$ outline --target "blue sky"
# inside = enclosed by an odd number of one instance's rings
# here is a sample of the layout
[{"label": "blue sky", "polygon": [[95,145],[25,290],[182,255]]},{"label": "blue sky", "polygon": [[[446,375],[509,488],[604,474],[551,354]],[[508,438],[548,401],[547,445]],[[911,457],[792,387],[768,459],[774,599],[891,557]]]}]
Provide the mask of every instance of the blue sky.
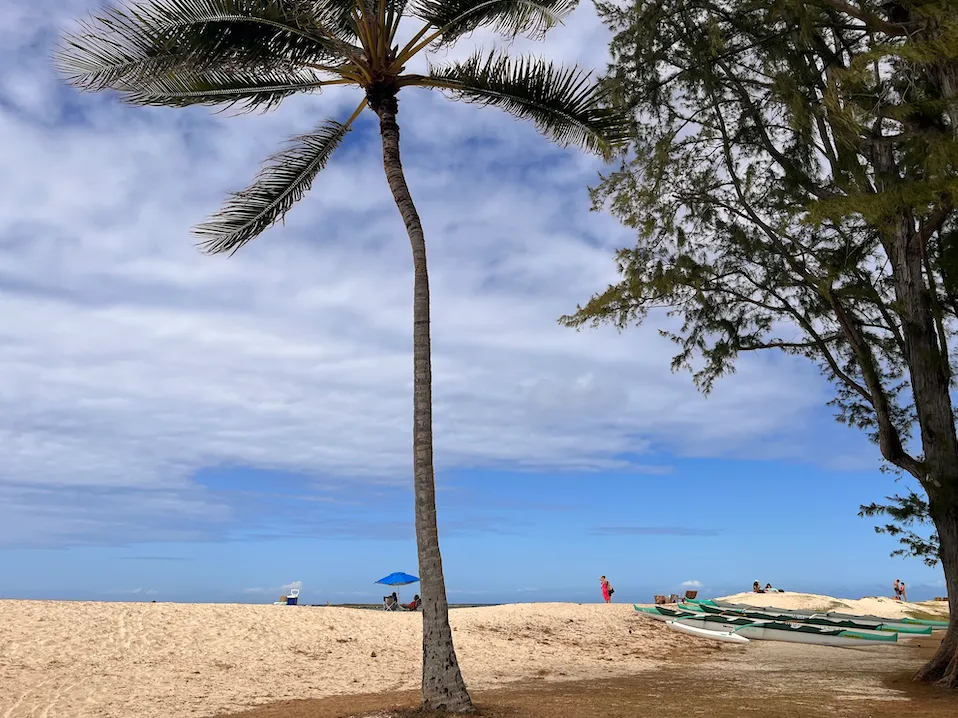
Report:
[{"label": "blue sky", "polygon": [[[411,269],[407,240],[385,184],[374,123],[367,117],[288,218],[231,259],[199,255],[188,230],[217,208],[228,192],[242,188],[286,138],[350,111],[358,97],[347,91],[290,100],[273,114],[231,117],[200,108],[184,111],[124,107],[109,96],[81,95],[56,83],[48,57],[58,29],[93,7],[91,0],[12,0],[0,10],[0,321],[0,597],[160,600],[271,601],[295,581],[309,603],[377,600],[383,591],[371,581],[396,569],[416,573],[411,517]],[[696,585],[705,593],[730,593],[758,579],[787,588],[852,595],[886,593],[893,578],[905,579],[913,598],[943,593],[941,570],[887,556],[894,544],[856,516],[858,505],[901,489],[878,469],[877,451],[860,435],[830,421],[829,389],[813,367],[780,355],[750,356],[707,399],[696,393],[688,376],[668,371],[672,347],[655,333],[665,316],[627,333],[563,330],[555,320],[615,278],[612,251],[631,242],[628,232],[607,216],[589,212],[587,188],[602,167],[595,159],[554,148],[534,130],[495,110],[451,103],[438,94],[405,91],[400,108],[405,167],[426,228],[433,294],[437,485],[444,562],[451,601],[596,600],[598,575],[608,574],[622,601]],[[515,42],[514,47],[601,69],[609,38],[586,4],[540,46]],[[497,42],[481,32],[442,62]]]}]

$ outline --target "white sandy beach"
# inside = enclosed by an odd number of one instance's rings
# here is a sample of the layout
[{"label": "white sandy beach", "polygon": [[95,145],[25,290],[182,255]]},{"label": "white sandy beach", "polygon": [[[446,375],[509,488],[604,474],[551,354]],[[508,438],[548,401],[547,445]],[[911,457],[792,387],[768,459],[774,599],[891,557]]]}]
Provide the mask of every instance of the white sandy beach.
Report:
[{"label": "white sandy beach", "polygon": [[[206,716],[279,700],[417,688],[420,677],[421,616],[417,614],[325,607],[256,605],[113,603],[0,600],[0,718],[47,716],[59,718],[178,718]],[[564,680],[620,676],[654,668],[678,656],[716,644],[672,632],[660,624],[636,615],[630,604],[555,604],[512,605],[454,610],[450,616],[464,676],[471,688],[480,689],[529,678]],[[900,604],[884,599],[844,601],[833,609],[898,617],[910,609],[941,614],[947,604]],[[825,607],[836,600],[802,594],[743,594],[730,599],[768,602],[779,607]]]},{"label": "white sandy beach", "polygon": [[762,607],[771,606],[778,608],[824,612],[830,611],[860,615],[873,615],[891,619],[915,617],[921,614],[931,614],[941,616],[943,621],[948,619],[948,602],[900,602],[888,597],[868,597],[860,599],[846,599],[812,594],[791,592],[758,594],[753,592],[744,592],[722,598],[727,601]]},{"label": "white sandy beach", "polygon": [[[0,601],[0,717],[13,718],[24,716],[174,718],[207,715],[275,700],[417,688],[421,676],[421,615],[341,608],[256,605],[115,603],[44,601]],[[625,605],[529,604],[454,610],[451,619],[464,676],[471,686],[479,688],[541,675],[576,678],[619,675],[655,666],[655,654],[685,642],[685,638],[640,621],[633,637],[627,631],[633,609]]]}]

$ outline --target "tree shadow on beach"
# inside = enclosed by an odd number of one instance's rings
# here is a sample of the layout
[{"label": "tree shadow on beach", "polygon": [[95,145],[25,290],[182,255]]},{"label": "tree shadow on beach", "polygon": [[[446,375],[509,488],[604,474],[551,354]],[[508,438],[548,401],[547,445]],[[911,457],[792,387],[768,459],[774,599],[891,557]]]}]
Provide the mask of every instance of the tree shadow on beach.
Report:
[{"label": "tree shadow on beach", "polygon": [[[548,676],[492,690],[474,692],[477,715],[483,718],[629,718],[663,714],[717,718],[741,718],[747,716],[778,718],[833,716],[840,718],[934,718],[954,713],[956,703],[952,692],[912,682],[913,669],[879,670],[857,661],[854,652],[833,653],[833,663],[810,672],[806,667],[790,665],[772,666],[758,670],[745,670],[737,665],[749,657],[742,656],[703,668],[693,655],[683,663],[674,663],[629,677],[588,681],[554,681]],[[435,718],[443,714],[422,712],[418,707],[418,692],[406,692],[345,696],[277,703],[241,713],[218,716],[216,718]],[[933,652],[938,641],[926,641],[906,648],[909,664],[920,665],[926,653]],[[873,679],[874,698],[847,686],[854,679]]]}]

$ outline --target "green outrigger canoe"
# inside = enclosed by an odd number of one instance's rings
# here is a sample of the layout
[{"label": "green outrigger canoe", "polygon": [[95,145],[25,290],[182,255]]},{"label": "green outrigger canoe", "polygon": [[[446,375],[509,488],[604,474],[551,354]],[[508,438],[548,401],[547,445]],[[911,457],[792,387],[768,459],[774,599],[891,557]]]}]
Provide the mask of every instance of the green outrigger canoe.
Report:
[{"label": "green outrigger canoe", "polygon": [[835,612],[820,613],[772,607],[758,607],[747,604],[742,604],[706,599],[687,599],[682,605],[687,609],[714,612],[760,615],[767,619],[771,617],[780,620],[790,620],[786,617],[811,618],[827,620],[851,621],[862,624],[883,624],[883,630],[891,630],[901,633],[919,635],[929,635],[933,629],[944,629],[948,627],[948,622],[922,619],[906,618],[894,621],[884,617],[869,615],[860,615]]},{"label": "green outrigger canoe", "polygon": [[690,627],[697,636],[719,640],[728,640],[732,635],[753,640],[766,640],[838,646],[885,645],[897,642],[898,633],[868,629],[854,631],[843,628],[803,624],[798,622],[766,621],[737,616],[724,616],[665,608],[661,606],[645,607],[634,605],[634,610],[666,623],[672,628],[679,626]]},{"label": "green outrigger canoe", "polygon": [[929,635],[932,631],[931,627],[884,621],[879,620],[840,618],[836,616],[799,612],[790,612],[786,613],[775,610],[764,611],[759,609],[748,610],[716,607],[699,604],[690,610],[698,609],[702,612],[713,615],[732,615],[761,620],[800,622],[806,624],[846,628],[850,630],[860,630],[865,629],[915,635]]},{"label": "green outrigger canoe", "polygon": [[902,623],[929,626],[935,628],[947,629],[950,625],[948,621],[925,619],[918,619],[908,617],[901,619]]}]

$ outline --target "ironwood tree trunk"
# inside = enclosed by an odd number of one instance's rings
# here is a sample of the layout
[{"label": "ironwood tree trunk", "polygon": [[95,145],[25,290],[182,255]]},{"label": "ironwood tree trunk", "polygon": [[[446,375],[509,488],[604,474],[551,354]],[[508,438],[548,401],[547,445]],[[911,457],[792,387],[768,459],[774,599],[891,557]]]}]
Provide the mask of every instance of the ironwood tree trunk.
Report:
[{"label": "ironwood tree trunk", "polygon": [[370,97],[371,108],[379,115],[386,178],[410,239],[414,265],[413,345],[414,363],[414,428],[413,432],[415,520],[421,590],[423,635],[422,707],[427,710],[442,710],[454,712],[472,712],[473,706],[460,671],[451,632],[438,535],[433,460],[431,350],[430,329],[430,300],[424,232],[404,176],[400,158],[399,129],[396,119],[398,104],[395,96]]},{"label": "ironwood tree trunk", "polygon": [[927,682],[935,682],[945,687],[958,688],[958,609],[958,512],[952,504],[950,511],[946,507],[939,510],[933,499],[930,503],[930,509],[935,521],[940,541],[940,557],[944,570],[950,613],[950,623],[946,634],[935,656],[915,674],[915,680]]},{"label": "ironwood tree trunk", "polygon": [[[942,372],[932,373],[934,392],[939,399],[934,408],[936,418],[934,424],[922,429],[922,439],[929,475],[925,488],[929,498],[929,508],[939,536],[939,555],[943,567],[950,612],[949,628],[935,657],[916,674],[916,680],[932,682],[951,688],[958,688],[958,442],[955,431],[955,418],[948,383],[942,384]],[[952,134],[958,138],[958,59],[943,53],[928,67],[937,95],[943,99]],[[915,11],[910,10],[914,19],[923,22],[924,26],[918,34],[932,43],[943,35],[942,18],[931,20],[915,16]],[[947,11],[947,20],[958,21],[958,13],[952,8]],[[946,350],[941,352],[943,364],[948,361],[948,354]],[[927,440],[932,446],[924,445]]]},{"label": "ironwood tree trunk", "polygon": [[[883,244],[891,264],[896,300],[895,310],[900,317],[905,356],[920,431],[922,461],[906,460],[899,440],[891,441],[895,429],[879,427],[883,457],[916,477],[928,495],[929,511],[939,536],[939,555],[944,571],[950,611],[949,628],[935,657],[914,675],[916,679],[958,689],[958,437],[950,388],[949,354],[940,315],[936,323],[931,278],[924,275],[928,237],[916,229],[916,218],[910,210],[902,212],[884,228]],[[900,29],[904,27],[912,45],[926,52],[947,35],[947,26],[958,18],[958,13],[946,4],[887,2],[881,6],[885,17]],[[951,133],[958,138],[958,59],[940,51],[920,63],[934,93],[942,100]],[[876,172],[875,182],[879,191],[899,190],[902,178],[892,142],[864,143]],[[888,30],[874,25],[872,16],[855,12],[855,6],[836,0],[827,0],[830,6],[862,20],[880,32]],[[956,200],[947,196],[941,201],[942,223],[952,210]],[[908,127],[909,119],[905,120],[907,130],[921,132],[922,127]]]},{"label": "ironwood tree trunk", "polygon": [[916,674],[916,679],[958,689],[958,438],[956,434],[954,409],[950,393],[950,379],[947,353],[935,325],[932,300],[923,267],[924,239],[916,229],[911,215],[902,217],[887,235],[886,247],[891,263],[898,311],[901,321],[910,381],[919,426],[923,456],[919,479],[928,496],[930,512],[939,534],[939,552],[945,575],[950,611],[950,625],[937,655]]}]

